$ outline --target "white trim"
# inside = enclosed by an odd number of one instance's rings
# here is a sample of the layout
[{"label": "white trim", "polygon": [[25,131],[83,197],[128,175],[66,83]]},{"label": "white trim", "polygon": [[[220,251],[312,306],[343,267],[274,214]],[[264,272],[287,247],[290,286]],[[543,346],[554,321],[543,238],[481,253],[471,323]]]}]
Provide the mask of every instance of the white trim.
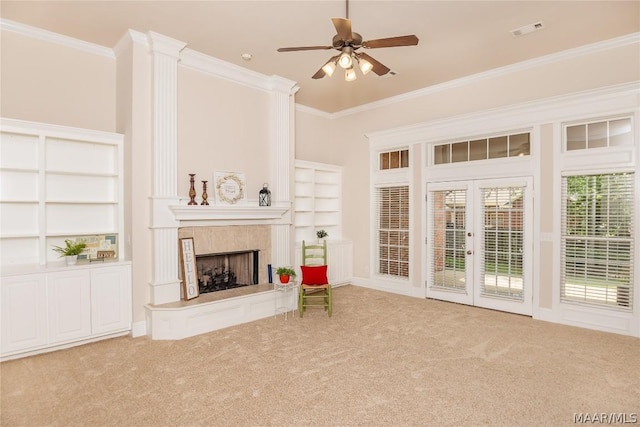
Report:
[{"label": "white trim", "polygon": [[10,31],[14,33],[40,40],[93,54],[103,56],[112,59],[116,57],[113,49],[103,46],[53,32],[2,18],[0,18],[0,30]]},{"label": "white trim", "polygon": [[[635,105],[640,94],[640,80],[627,83],[584,91],[517,104],[410,125],[366,134],[370,141],[372,148],[378,149],[388,146],[395,146],[404,144],[444,142],[448,140],[473,135],[496,133],[511,129],[530,127],[534,124],[566,121],[576,116],[576,111],[581,111],[582,116],[593,116],[617,112],[627,111]],[[626,110],[620,110],[628,106]]]},{"label": "white trim", "polygon": [[202,72],[255,89],[272,92],[275,91],[291,95],[297,92],[299,88],[294,81],[278,76],[268,76],[199,52],[189,48],[185,48],[180,55],[180,66]]},{"label": "white trim", "polygon": [[132,338],[135,338],[147,335],[147,328],[146,319],[145,321],[135,322],[132,324],[132,328],[131,333]]}]

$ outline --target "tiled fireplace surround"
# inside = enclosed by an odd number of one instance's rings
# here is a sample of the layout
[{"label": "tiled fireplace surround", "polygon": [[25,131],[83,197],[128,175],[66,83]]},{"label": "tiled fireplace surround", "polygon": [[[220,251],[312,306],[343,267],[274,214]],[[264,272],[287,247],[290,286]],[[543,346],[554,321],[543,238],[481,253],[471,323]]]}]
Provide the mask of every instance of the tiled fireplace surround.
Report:
[{"label": "tiled fireplace surround", "polygon": [[258,283],[263,284],[268,282],[267,273],[267,266],[272,258],[271,253],[271,226],[267,225],[238,225],[236,226],[214,226],[192,227],[183,227],[178,230],[178,238],[194,238],[194,243],[196,256],[200,255],[240,251],[259,250],[259,278]]}]

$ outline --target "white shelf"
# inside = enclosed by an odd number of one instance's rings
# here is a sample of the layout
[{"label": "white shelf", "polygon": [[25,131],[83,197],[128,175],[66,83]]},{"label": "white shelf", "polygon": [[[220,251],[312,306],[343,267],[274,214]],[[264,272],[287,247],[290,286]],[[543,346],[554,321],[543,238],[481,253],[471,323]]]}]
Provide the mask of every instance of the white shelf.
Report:
[{"label": "white shelf", "polygon": [[276,220],[281,218],[291,208],[287,205],[283,206],[252,206],[248,205],[242,206],[233,205],[227,206],[205,206],[199,205],[195,206],[181,205],[174,205],[170,207],[174,214],[176,220],[183,221],[231,220],[241,219],[244,220]]},{"label": "white shelf", "polygon": [[0,220],[0,239],[3,250],[1,262],[2,267],[23,263],[27,261],[43,265],[55,255],[51,249],[52,242],[89,236],[111,234],[118,236],[117,254],[122,258],[124,246],[121,234],[123,222],[123,180],[121,175],[123,136],[118,134],[9,119],[1,119],[0,146],[1,159],[0,206],[2,213]]},{"label": "white shelf", "polygon": [[341,192],[342,168],[338,166],[297,160],[295,167],[295,200],[294,211],[295,239],[297,243],[303,240],[310,241],[316,241],[316,231],[320,229],[326,229],[331,239],[341,239]]}]

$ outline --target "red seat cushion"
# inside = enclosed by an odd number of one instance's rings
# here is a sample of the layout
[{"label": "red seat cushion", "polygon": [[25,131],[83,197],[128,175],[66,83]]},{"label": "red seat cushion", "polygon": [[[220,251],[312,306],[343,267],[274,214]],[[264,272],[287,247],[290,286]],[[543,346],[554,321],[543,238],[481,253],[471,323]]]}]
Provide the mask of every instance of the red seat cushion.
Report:
[{"label": "red seat cushion", "polygon": [[328,284],[327,273],[327,265],[322,265],[320,266],[301,266],[302,276],[302,284],[311,285],[321,285]]}]

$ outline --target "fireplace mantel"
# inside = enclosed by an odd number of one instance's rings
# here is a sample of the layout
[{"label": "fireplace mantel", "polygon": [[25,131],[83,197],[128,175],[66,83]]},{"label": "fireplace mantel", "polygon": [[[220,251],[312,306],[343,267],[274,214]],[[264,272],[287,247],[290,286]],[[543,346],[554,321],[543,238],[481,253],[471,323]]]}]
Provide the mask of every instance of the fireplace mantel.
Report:
[{"label": "fireplace mantel", "polygon": [[169,206],[174,215],[176,220],[181,222],[190,221],[269,221],[282,220],[285,214],[290,211],[290,203],[286,203],[285,205],[275,206],[234,205],[222,206],[205,206],[199,205],[195,206],[183,205],[175,205]]}]

